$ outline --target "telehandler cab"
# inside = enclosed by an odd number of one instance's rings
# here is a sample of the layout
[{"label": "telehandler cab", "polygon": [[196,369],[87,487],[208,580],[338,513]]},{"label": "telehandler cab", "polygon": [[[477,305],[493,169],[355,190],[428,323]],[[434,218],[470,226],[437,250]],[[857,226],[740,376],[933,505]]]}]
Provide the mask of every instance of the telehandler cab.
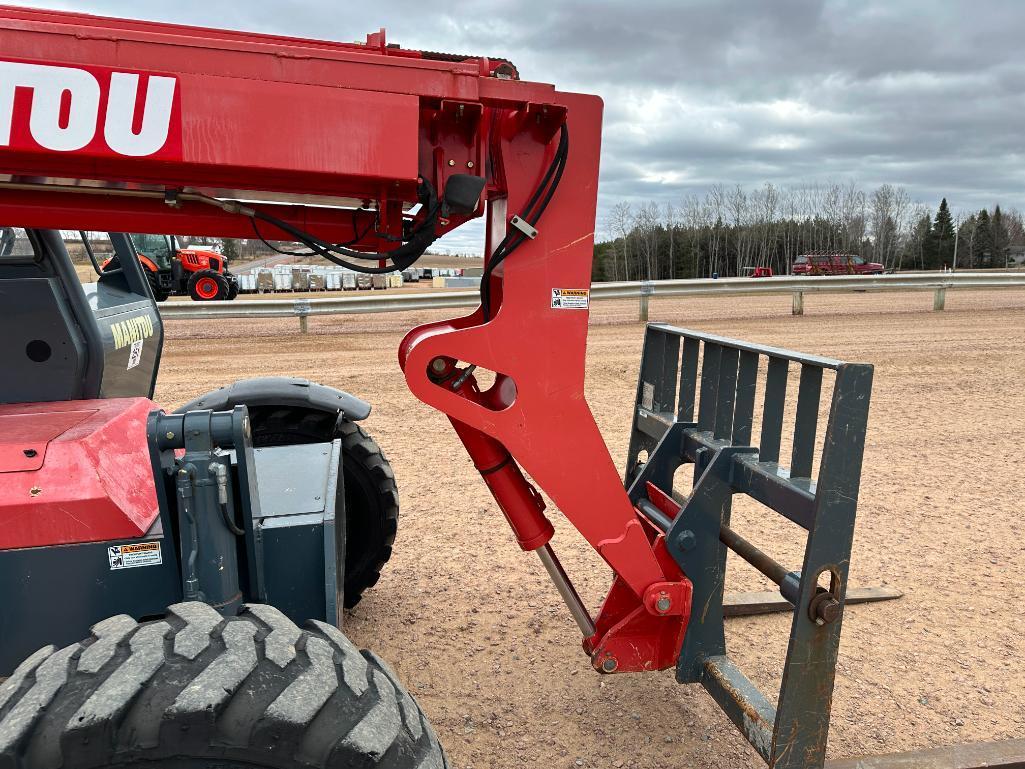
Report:
[{"label": "telehandler cab", "polygon": [[[523,549],[536,552],[579,627],[588,664],[602,674],[675,669],[678,681],[703,684],[769,766],[790,769],[823,766],[871,387],[872,368],[655,324],[646,329],[625,486],[584,398],[584,370],[602,109],[601,99],[520,80],[509,61],[400,49],[375,32],[360,45],[4,7],[0,19],[0,221],[29,229],[30,254],[0,261],[5,406],[0,407],[0,565],[6,582],[4,647],[17,627],[24,660],[0,690],[0,767],[182,766],[442,766],[443,754],[420,711],[382,662],[355,651],[336,628],[342,568],[337,487],[353,485],[332,469],[356,457],[372,481],[362,501],[395,497],[390,473],[353,424],[368,408],[349,396],[298,382],[280,385],[300,400],[255,399],[244,384],[203,397],[171,415],[149,402],[160,344],[160,319],[127,237],[112,235],[122,263],[86,293],[75,278],[56,228],[298,240],[311,253],[368,275],[409,268],[442,234],[484,215],[487,229],[480,307],[468,315],[413,328],[400,344],[399,363],[412,394],[447,415]],[[728,657],[722,628],[726,551],[744,558],[773,581],[794,609],[779,698],[772,704]],[[730,525],[731,499],[747,495],[807,532],[804,563],[789,569],[754,547]],[[553,551],[550,501],[615,572],[608,595],[596,612],[584,605]],[[63,623],[33,621],[51,601]],[[678,488],[683,464],[694,465],[693,482]],[[86,642],[66,644],[92,621],[92,637]],[[829,405],[821,442],[818,421],[823,396]],[[287,617],[319,620],[302,632]],[[152,619],[164,600],[174,603],[165,619]],[[480,371],[494,374],[494,385],[478,387]],[[280,476],[305,479],[288,493]],[[797,372],[796,399],[787,392],[790,371]],[[393,531],[393,515],[370,516]],[[276,417],[304,409],[302,420]]]}]

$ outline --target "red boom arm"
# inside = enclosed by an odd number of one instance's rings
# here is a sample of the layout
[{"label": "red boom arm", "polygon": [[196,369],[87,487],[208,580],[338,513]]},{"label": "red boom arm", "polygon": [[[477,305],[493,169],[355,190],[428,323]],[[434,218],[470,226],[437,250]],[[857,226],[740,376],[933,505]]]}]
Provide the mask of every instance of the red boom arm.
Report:
[{"label": "red boom arm", "polygon": [[[351,241],[362,251],[388,251],[425,216],[424,207],[410,216],[423,180],[440,193],[454,174],[481,176],[486,186],[473,214],[445,214],[436,223],[439,235],[486,211],[491,310],[411,330],[400,347],[400,360],[411,392],[448,416],[525,549],[538,550],[558,581],[558,567],[547,544],[553,533],[540,495],[520,471],[521,466],[615,571],[615,580],[594,624],[578,616],[593,665],[604,672],[668,668],[675,663],[690,612],[691,585],[666,552],[662,538],[633,508],[583,395],[584,365],[602,108],[599,99],[520,80],[506,61],[408,51],[386,44],[383,31],[356,45],[0,7],[0,221],[26,227],[252,237],[255,224],[248,211],[272,216],[328,242]],[[525,215],[562,160],[565,168],[532,240],[511,229],[514,215]],[[497,372],[495,386],[480,392],[471,365]],[[264,218],[258,229],[268,239],[294,239]],[[564,129],[573,144],[563,159],[557,155]],[[513,253],[499,245],[508,236],[522,242]],[[223,200],[251,200],[241,210]]]}]

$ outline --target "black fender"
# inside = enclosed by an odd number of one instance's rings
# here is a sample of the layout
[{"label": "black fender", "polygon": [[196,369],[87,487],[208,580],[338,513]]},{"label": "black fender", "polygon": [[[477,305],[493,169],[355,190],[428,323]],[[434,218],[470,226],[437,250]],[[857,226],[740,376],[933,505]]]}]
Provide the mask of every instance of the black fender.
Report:
[{"label": "black fender", "polygon": [[209,409],[217,411],[229,410],[237,405],[256,406],[287,406],[344,415],[348,421],[360,421],[366,419],[372,410],[368,402],[338,389],[295,377],[259,377],[241,380],[205,394],[181,406],[175,413],[199,409]]}]

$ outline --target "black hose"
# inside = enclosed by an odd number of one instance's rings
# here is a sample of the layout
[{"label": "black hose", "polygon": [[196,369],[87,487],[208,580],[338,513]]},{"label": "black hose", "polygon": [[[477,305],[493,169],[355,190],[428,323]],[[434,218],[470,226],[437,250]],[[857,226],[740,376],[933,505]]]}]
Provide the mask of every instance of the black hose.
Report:
[{"label": "black hose", "polygon": [[[259,232],[257,220],[264,221],[292,235],[295,240],[308,247],[312,253],[338,265],[354,271],[369,274],[380,274],[406,269],[420,258],[426,250],[438,237],[436,225],[441,205],[434,188],[426,179],[422,179],[418,197],[425,210],[424,218],[410,233],[403,244],[391,251],[382,253],[357,252],[341,244],[332,244],[315,237],[281,219],[260,211],[255,211],[250,218],[256,233],[262,242],[267,242]],[[392,262],[387,267],[369,267],[350,262],[342,257],[373,261],[382,260]]]},{"label": "black hose", "polygon": [[244,529],[240,528],[231,517],[226,503],[220,503],[220,508],[224,522],[227,527],[235,536],[240,537],[245,535]]},{"label": "black hose", "polygon": [[[362,233],[358,232],[357,219],[358,212],[366,209],[361,208],[352,210],[352,227],[355,235],[351,240],[339,243],[333,244],[334,248],[352,246],[364,239],[378,223],[379,219],[379,211],[373,220],[369,222]],[[251,218],[251,222],[258,239],[266,246],[273,251],[280,254],[290,256],[313,256],[317,254],[313,251],[286,251],[275,246],[263,237],[258,228],[255,219]]]},{"label": "black hose", "polygon": [[[569,153],[569,137],[568,126],[564,123],[561,128],[559,143],[550,165],[540,183],[528,200],[522,217],[530,226],[535,227],[551,201],[562,179]],[[491,293],[490,278],[494,270],[527,239],[526,235],[514,227],[505,236],[493,252],[482,277],[480,291],[483,317],[486,322],[491,316]]]}]

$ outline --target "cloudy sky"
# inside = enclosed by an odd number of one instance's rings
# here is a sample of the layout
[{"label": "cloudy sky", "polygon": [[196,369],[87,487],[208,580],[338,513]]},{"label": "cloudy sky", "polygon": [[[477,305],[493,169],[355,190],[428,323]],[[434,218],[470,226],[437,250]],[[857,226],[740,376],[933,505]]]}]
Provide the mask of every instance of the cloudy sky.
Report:
[{"label": "cloudy sky", "polygon": [[[994,204],[1025,209],[1025,58],[1022,54],[1025,0],[688,0],[575,0],[463,1],[249,0],[242,2],[119,0],[46,1],[36,5],[167,21],[344,40],[362,39],[367,31],[386,26],[389,40],[405,47],[506,57],[515,62],[523,78],[555,83],[561,89],[598,93],[606,104],[601,185],[601,211],[620,201],[676,201],[714,185],[798,185],[821,181],[855,182],[867,190],[885,182],[907,187],[913,199],[933,207],[945,195],[956,212]],[[449,242],[456,249],[477,247],[475,232]]]}]

